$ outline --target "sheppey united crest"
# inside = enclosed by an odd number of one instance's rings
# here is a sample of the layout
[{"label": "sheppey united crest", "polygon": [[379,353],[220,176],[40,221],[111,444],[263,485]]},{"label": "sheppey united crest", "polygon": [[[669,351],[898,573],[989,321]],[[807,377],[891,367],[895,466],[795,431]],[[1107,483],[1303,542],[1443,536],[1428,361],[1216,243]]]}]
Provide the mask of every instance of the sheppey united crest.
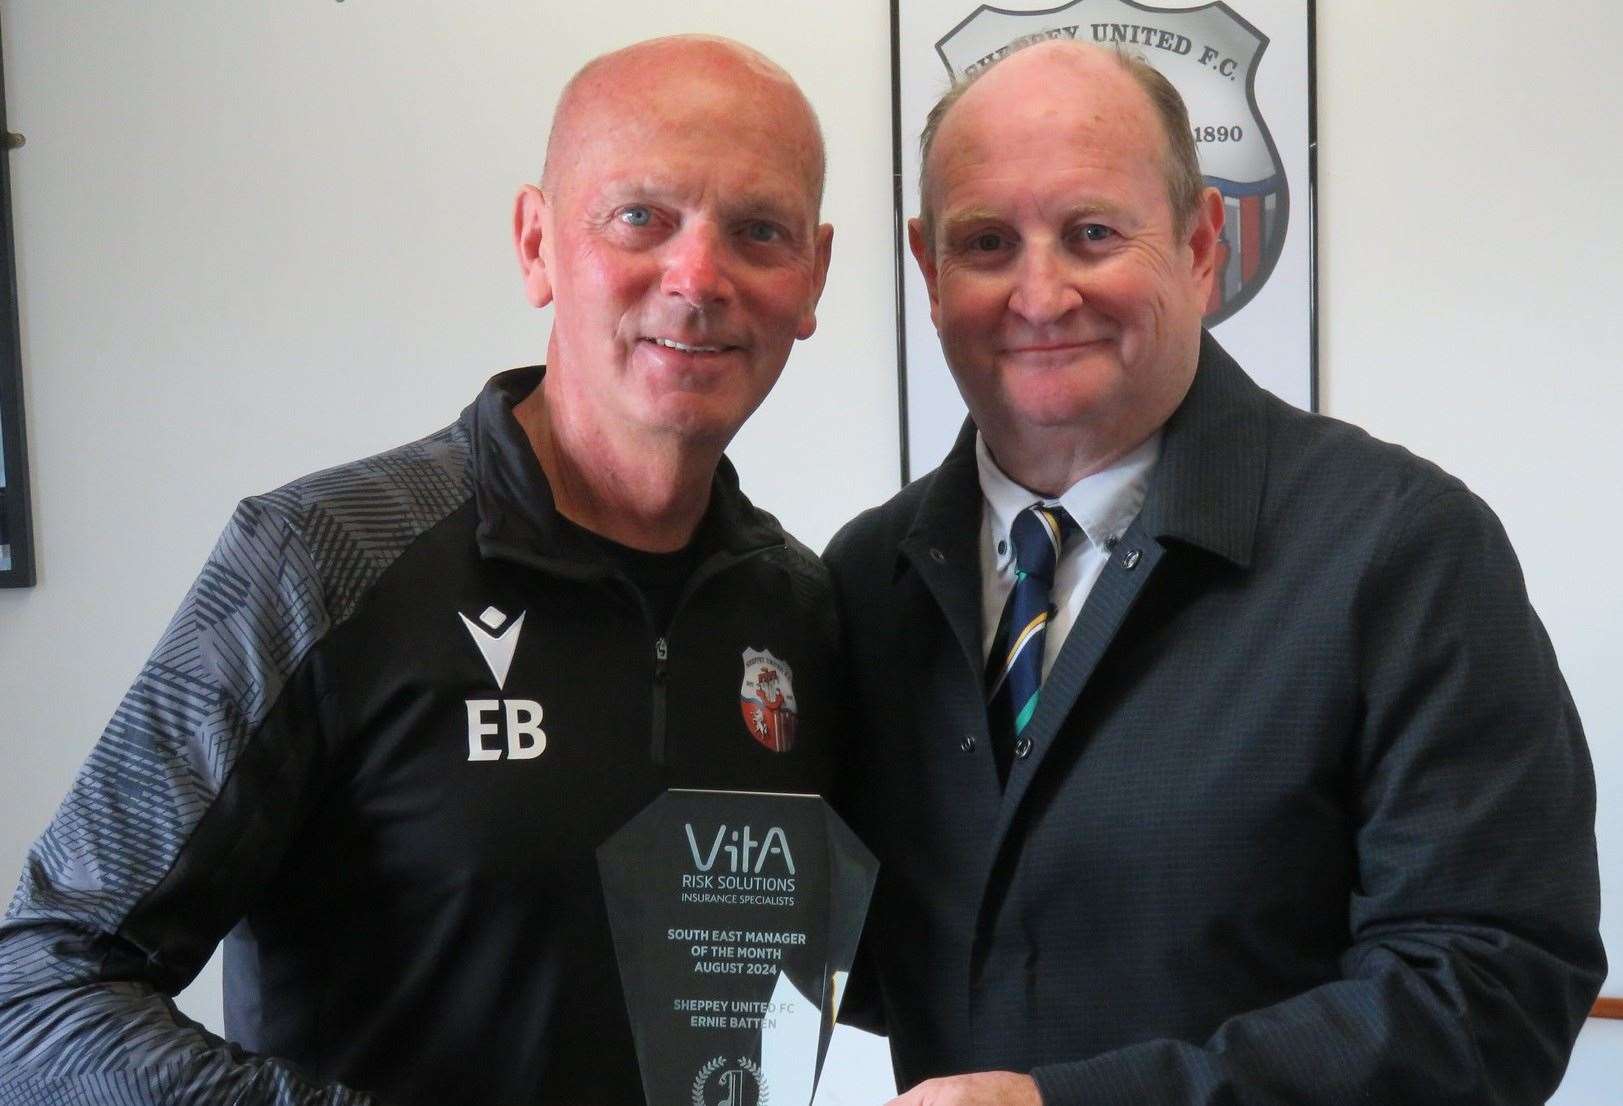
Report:
[{"label": "sheppey united crest", "polygon": [[1224,321],[1245,306],[1268,280],[1282,252],[1290,214],[1290,197],[1283,163],[1256,101],[1255,78],[1269,39],[1223,1],[1197,7],[1161,8],[1120,0],[1075,0],[1062,6],[1038,11],[1013,11],[982,4],[936,42],[936,52],[952,78],[968,77],[1020,46],[1043,39],[1069,39],[1120,48],[1142,56],[1175,86],[1187,105],[1204,178],[1224,196],[1225,226],[1219,248],[1218,275],[1203,319],[1208,327]]},{"label": "sheppey united crest", "polygon": [[767,650],[743,649],[743,676],[740,691],[740,708],[746,726],[752,738],[765,747],[775,752],[789,752],[794,746],[797,723],[797,708],[790,666]]}]

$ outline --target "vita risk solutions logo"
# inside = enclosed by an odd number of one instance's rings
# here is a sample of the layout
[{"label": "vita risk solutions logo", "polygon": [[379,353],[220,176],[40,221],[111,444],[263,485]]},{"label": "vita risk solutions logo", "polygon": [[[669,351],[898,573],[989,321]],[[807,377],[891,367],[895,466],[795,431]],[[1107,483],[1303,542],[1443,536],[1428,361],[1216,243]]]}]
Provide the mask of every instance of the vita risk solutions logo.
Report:
[{"label": "vita risk solutions logo", "polygon": [[776,857],[788,876],[794,876],[796,871],[787,836],[779,826],[769,827],[763,838],[756,840],[750,825],[731,829],[724,823],[718,827],[706,853],[702,851],[692,823],[685,823],[686,836],[695,867],[699,873],[710,873],[721,852],[727,856],[726,869],[733,874],[760,874],[771,858]]}]

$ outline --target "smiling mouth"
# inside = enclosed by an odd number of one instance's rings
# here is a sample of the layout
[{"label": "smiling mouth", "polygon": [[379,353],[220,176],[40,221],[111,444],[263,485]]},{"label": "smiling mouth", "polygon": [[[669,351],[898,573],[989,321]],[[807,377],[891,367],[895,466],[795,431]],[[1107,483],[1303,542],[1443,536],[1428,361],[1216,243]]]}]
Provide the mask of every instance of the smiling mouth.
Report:
[{"label": "smiling mouth", "polygon": [[1101,343],[1106,339],[1078,339],[1074,340],[1023,344],[1004,347],[1003,352],[1007,354],[1030,354],[1061,353],[1076,350]]},{"label": "smiling mouth", "polygon": [[738,347],[721,345],[691,345],[663,337],[647,339],[660,347],[690,354],[716,354],[725,352]]},{"label": "smiling mouth", "polygon": [[1019,361],[1029,361],[1040,364],[1055,363],[1072,359],[1093,357],[1114,349],[1118,336],[1105,334],[1103,335],[1043,339],[1011,342],[999,349],[999,355]]}]

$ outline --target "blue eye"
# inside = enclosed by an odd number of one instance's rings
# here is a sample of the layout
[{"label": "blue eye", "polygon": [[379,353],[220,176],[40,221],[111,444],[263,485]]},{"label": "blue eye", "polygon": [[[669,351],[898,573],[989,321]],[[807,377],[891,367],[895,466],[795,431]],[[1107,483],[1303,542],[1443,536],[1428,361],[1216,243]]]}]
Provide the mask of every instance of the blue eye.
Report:
[{"label": "blue eye", "polygon": [[970,250],[984,252],[993,252],[1001,248],[1004,244],[1004,239],[1001,234],[994,232],[985,232],[975,235],[969,242]]},{"label": "blue eye", "polygon": [[651,213],[646,207],[638,206],[632,206],[622,210],[619,214],[619,220],[630,226],[637,227],[647,226],[651,221]]},{"label": "blue eye", "polygon": [[1082,236],[1091,242],[1103,241],[1114,235],[1113,229],[1102,224],[1090,223],[1082,227]]},{"label": "blue eye", "polygon": [[780,237],[779,229],[769,222],[761,221],[753,221],[746,226],[746,235],[751,241],[759,243],[767,243],[775,241]]}]

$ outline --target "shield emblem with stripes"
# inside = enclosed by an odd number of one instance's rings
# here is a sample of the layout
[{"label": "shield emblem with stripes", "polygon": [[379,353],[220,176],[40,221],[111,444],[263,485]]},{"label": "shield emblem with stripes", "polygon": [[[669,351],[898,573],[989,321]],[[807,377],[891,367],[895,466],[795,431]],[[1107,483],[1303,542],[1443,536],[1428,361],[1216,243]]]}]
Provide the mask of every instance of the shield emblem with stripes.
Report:
[{"label": "shield emblem with stripes", "polygon": [[973,74],[1026,42],[1062,38],[1117,47],[1140,55],[1173,83],[1187,105],[1205,180],[1224,195],[1225,226],[1218,257],[1219,271],[1204,317],[1207,327],[1221,322],[1242,309],[1268,280],[1281,254],[1291,211],[1283,163],[1255,99],[1256,73],[1269,39],[1223,2],[1181,9],[1153,7],[1124,0],[1077,0],[1045,11],[1017,12],[981,5],[936,42],[936,52],[953,79]]},{"label": "shield emblem with stripes", "polygon": [[751,737],[764,747],[775,752],[788,752],[793,749],[797,728],[797,706],[790,666],[767,650],[747,648],[743,652],[743,677],[740,689],[740,711]]}]

